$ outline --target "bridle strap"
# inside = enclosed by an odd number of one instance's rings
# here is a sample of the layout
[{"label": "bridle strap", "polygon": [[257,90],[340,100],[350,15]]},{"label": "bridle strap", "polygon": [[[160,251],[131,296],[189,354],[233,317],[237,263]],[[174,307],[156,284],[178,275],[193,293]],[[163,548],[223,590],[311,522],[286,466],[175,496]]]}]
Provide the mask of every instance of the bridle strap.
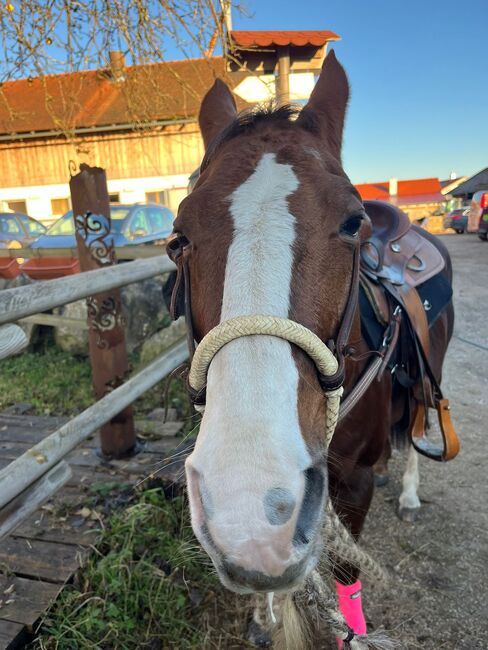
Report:
[{"label": "bridle strap", "polygon": [[184,294],[184,311],[186,326],[186,334],[190,363],[192,361],[195,351],[195,340],[191,307],[191,286],[188,259],[192,250],[192,244],[187,239],[180,236],[173,239],[168,243],[166,250],[169,257],[176,265],[176,277],[173,289],[169,312],[174,321],[177,317],[177,300],[182,287]]},{"label": "bridle strap", "polygon": [[358,243],[355,248],[353,256],[353,267],[350,287],[347,300],[339,330],[335,343],[330,343],[329,346],[336,355],[338,363],[338,368],[334,375],[328,376],[319,376],[320,382],[322,387],[325,391],[333,389],[343,385],[345,377],[345,365],[346,347],[349,339],[356,310],[358,304],[359,292],[360,262],[360,244]]}]

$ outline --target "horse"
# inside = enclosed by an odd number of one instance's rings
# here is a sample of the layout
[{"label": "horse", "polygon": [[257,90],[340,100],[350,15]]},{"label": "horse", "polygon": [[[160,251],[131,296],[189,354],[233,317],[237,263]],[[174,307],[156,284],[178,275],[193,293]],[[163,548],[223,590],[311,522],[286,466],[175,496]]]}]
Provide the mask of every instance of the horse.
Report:
[{"label": "horse", "polygon": [[[327,345],[333,356],[345,350],[342,366],[336,363],[327,379],[320,375],[310,353],[283,335],[274,335],[265,327],[239,334],[217,346],[207,360],[202,421],[194,448],[185,463],[192,526],[196,536],[213,563],[224,587],[241,594],[291,594],[311,576],[329,542],[325,533],[328,518],[337,515],[355,540],[359,539],[373,494],[375,464],[386,459],[390,436],[400,412],[392,386],[392,372],[382,372],[338,423],[328,449],[323,435],[329,407],[323,391],[351,393],[368,365],[370,350],[361,329],[360,312],[355,289],[358,251],[372,230],[360,196],[344,171],[341,161],[342,136],[349,94],[347,75],[331,50],[308,102],[300,111],[287,105],[238,114],[232,92],[218,78],[201,103],[199,122],[206,152],[193,191],[181,202],[173,228],[185,260],[183,269],[190,347],[227,323],[247,322],[259,316],[287,325],[295,324]],[[359,570],[353,562],[338,558],[331,567],[344,624],[338,645],[366,634]],[[431,365],[438,382],[452,329],[453,309],[450,303],[429,330]],[[412,451],[400,501],[402,509],[417,510],[418,471]],[[443,273],[450,283],[451,269],[446,248],[431,238],[446,263]],[[318,647],[296,633],[288,648]],[[324,507],[329,498],[334,511]],[[290,614],[289,607],[282,612],[283,619]]]}]

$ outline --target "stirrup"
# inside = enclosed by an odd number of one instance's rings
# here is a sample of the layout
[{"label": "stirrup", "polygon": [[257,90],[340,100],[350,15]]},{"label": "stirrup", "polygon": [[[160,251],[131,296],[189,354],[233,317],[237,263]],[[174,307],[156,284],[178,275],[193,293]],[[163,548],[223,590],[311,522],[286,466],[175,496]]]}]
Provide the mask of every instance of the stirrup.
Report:
[{"label": "stirrup", "polygon": [[446,399],[438,399],[436,405],[438,419],[443,441],[443,448],[437,445],[427,438],[425,434],[425,406],[419,403],[411,435],[411,441],[413,446],[417,452],[431,459],[438,461],[448,461],[456,457],[460,449],[460,442],[453,425],[450,415],[449,401]]}]

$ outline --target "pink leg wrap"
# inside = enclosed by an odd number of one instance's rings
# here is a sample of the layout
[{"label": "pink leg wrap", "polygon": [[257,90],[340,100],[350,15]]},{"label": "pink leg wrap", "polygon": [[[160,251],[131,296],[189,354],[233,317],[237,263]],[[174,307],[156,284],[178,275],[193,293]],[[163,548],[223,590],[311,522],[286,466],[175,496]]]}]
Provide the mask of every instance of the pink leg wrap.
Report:
[{"label": "pink leg wrap", "polygon": [[[361,590],[361,581],[358,579],[353,585],[342,585],[336,581],[336,588],[338,596],[338,602],[340,611],[344,617],[347,624],[357,635],[362,635],[367,633],[366,623],[362,609]],[[337,643],[339,650],[343,648],[343,641],[337,638]]]}]

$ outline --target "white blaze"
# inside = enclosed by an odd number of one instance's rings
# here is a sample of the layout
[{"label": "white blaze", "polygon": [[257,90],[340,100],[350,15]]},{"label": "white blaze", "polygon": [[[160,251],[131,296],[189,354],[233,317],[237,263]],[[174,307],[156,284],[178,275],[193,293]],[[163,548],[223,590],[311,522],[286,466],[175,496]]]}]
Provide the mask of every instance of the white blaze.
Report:
[{"label": "white blaze", "polygon": [[[270,488],[283,487],[291,491],[298,506],[291,519],[283,528],[294,527],[304,488],[303,470],[310,466],[310,458],[300,432],[297,407],[298,373],[289,343],[274,337],[252,336],[238,339],[225,346],[213,359],[208,374],[207,403],[195,449],[189,462],[203,477],[206,493],[211,497],[212,513],[208,525],[215,542],[230,555],[242,543],[243,553],[235,552],[235,559],[244,565],[243,555],[248,542],[258,539],[265,545],[268,534],[276,536],[277,528],[266,520],[262,498]],[[221,317],[221,321],[242,315],[265,314],[287,317],[289,312],[296,222],[288,207],[288,198],[299,186],[298,180],[291,166],[277,163],[274,154],[264,154],[252,175],[229,197],[234,233],[227,260]],[[273,558],[268,558],[263,570],[272,571]],[[254,560],[249,559],[249,568],[257,568]]]}]

